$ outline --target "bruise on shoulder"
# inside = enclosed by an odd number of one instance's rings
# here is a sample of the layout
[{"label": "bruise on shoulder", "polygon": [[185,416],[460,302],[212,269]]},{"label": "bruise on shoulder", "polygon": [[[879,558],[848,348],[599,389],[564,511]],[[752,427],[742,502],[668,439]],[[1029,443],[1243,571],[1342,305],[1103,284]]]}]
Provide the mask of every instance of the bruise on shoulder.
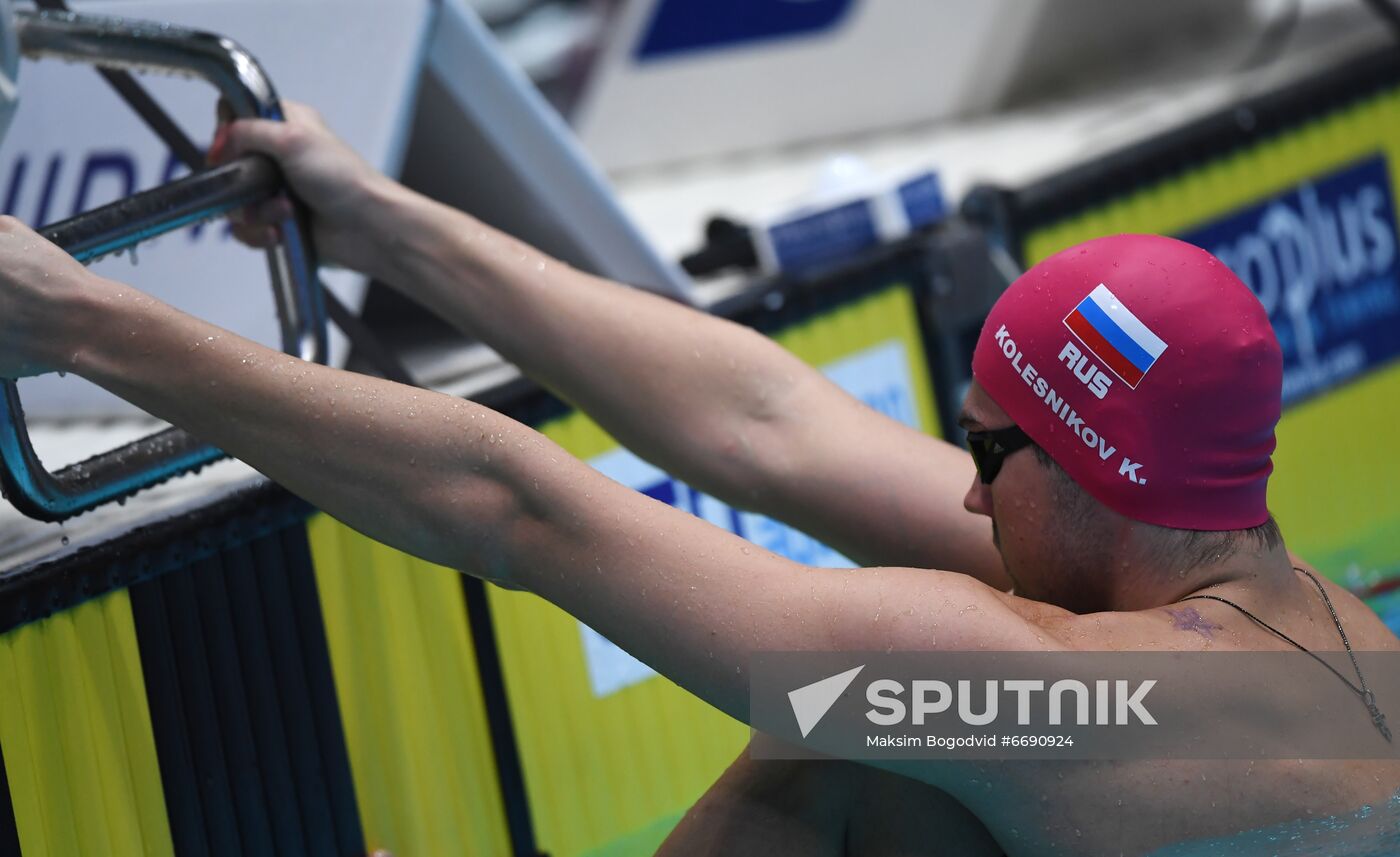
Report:
[{"label": "bruise on shoulder", "polygon": [[1195,607],[1167,607],[1163,609],[1168,615],[1173,623],[1173,629],[1183,631],[1196,632],[1208,640],[1212,640],[1214,631],[1222,630],[1223,626],[1210,621],[1199,613]]}]

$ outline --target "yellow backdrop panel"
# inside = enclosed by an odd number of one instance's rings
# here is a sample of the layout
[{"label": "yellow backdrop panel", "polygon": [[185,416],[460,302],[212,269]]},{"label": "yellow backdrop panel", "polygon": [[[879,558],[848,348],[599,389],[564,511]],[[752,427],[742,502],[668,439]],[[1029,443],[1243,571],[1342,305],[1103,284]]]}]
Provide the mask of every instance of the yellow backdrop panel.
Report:
[{"label": "yellow backdrop panel", "polygon": [[418,560],[374,542],[320,513],[307,526],[360,815],[368,848],[387,848],[400,855],[505,855],[510,850],[459,574]]},{"label": "yellow backdrop panel", "polygon": [[119,855],[123,857],[172,857],[173,849],[134,624],[127,591],[118,591],[0,636],[0,739],[22,853],[27,857],[83,857],[87,855]]}]

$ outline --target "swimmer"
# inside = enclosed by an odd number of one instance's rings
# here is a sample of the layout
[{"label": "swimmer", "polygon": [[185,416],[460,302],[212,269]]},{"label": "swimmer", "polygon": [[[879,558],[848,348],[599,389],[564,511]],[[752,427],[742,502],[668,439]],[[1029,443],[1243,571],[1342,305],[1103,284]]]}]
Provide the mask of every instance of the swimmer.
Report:
[{"label": "swimmer", "polygon": [[[243,339],[88,270],[12,218],[0,218],[0,374],[13,378],[60,370],[80,375],[233,454],[355,529],[425,559],[547,598],[733,718],[747,716],[749,656],[786,650],[1290,650],[1288,644],[1236,610],[1236,604],[1312,651],[1341,651],[1338,623],[1358,650],[1400,650],[1400,642],[1366,606],[1289,554],[1264,502],[1280,402],[1281,356],[1261,307],[1244,285],[1204,251],[1164,237],[1119,235],[1069,249],[1031,268],[996,304],[975,347],[972,384],[960,414],[976,456],[874,413],[772,342],[745,328],[581,272],[377,174],[332,135],[309,108],[287,104],[288,123],[247,120],[219,127],[213,158],[268,153],[310,208],[322,257],[390,284],[502,353],[538,381],[586,411],[629,448],[704,491],[799,527],[874,569],[806,568],[604,478],[535,431],[471,402],[300,361]],[[1254,762],[1161,761],[984,763],[974,784],[964,763],[926,762],[902,775],[845,761],[757,761],[743,754],[687,815],[662,848],[669,855],[1135,855],[1176,843],[1384,803],[1400,784],[1400,763],[1375,761]],[[236,234],[253,246],[269,243],[286,204],[272,200],[246,212]],[[908,605],[908,621],[879,621],[882,603]],[[1360,704],[1353,729],[1373,728]]]}]

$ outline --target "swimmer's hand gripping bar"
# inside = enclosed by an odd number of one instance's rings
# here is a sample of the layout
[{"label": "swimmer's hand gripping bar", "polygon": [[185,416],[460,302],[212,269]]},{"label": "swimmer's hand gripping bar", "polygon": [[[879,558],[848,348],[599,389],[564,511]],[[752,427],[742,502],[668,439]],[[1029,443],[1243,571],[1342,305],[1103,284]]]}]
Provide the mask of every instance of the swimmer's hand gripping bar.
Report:
[{"label": "swimmer's hand gripping bar", "polygon": [[[216,86],[237,117],[283,118],[273,88],[254,59],[230,39],[162,25],[62,13],[16,13],[20,49],[29,57],[54,57],[106,67],[198,76]],[[39,520],[59,521],[218,460],[224,454],[174,427],[50,474],[43,466],[32,448],[15,382],[4,381],[0,423],[0,481],[9,500],[22,512]],[[88,261],[159,235],[272,196],[283,188],[280,175],[269,159],[254,156],[196,174],[38,230],[81,261]],[[284,351],[310,361],[324,362],[326,353],[325,312],[304,211],[294,203],[295,215],[280,225],[281,242],[267,251]]]}]

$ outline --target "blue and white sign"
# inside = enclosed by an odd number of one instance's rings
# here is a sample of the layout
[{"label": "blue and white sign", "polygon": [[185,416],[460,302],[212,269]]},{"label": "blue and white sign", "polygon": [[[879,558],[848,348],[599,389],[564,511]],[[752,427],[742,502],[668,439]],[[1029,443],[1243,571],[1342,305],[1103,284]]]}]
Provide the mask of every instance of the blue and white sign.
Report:
[{"label": "blue and white sign", "polygon": [[[774,269],[788,271],[806,270],[853,259],[865,250],[881,243],[872,200],[860,199],[839,206],[806,214],[769,227],[767,236],[775,260]],[[760,253],[760,258],[768,254]]]},{"label": "blue and white sign", "polygon": [[[419,80],[429,27],[445,28],[440,2],[357,0],[128,0],[73,3],[80,11],[118,15],[208,30],[238,40],[257,56],[279,90],[315,105],[338,134],[377,168],[395,170],[412,120],[411,99]],[[14,121],[0,144],[0,210],[34,226],[46,225],[177,178],[186,172],[147,125],[104,84],[92,66],[45,61],[24,64],[20,76],[21,97]],[[271,346],[280,346],[280,332],[264,256],[233,242],[224,223],[198,224],[139,246],[140,267],[132,266],[133,255],[94,262],[94,272],[132,285],[176,307]],[[48,375],[19,382],[26,413],[32,420],[106,418],[140,413],[136,407],[79,378]],[[209,142],[215,121],[215,91],[206,84],[168,75],[144,75],[142,84],[198,146]],[[323,271],[322,279],[350,306],[359,306],[365,277],[349,271]],[[53,447],[39,453],[54,468],[71,462],[71,449]],[[332,333],[332,361],[344,354],[344,342]]]},{"label": "blue and white sign", "polygon": [[[621,447],[592,459],[589,463],[601,473],[658,500],[684,510],[778,554],[809,566],[854,568],[854,563],[838,552],[807,535],[763,515],[741,511],[674,478]],[[828,378],[872,408],[907,425],[919,428],[912,378],[905,346],[898,340],[890,340],[823,367],[823,372]],[[603,697],[652,677],[656,673],[589,627],[580,623],[583,647],[594,696]]]},{"label": "blue and white sign", "polygon": [[1286,406],[1349,380],[1400,354],[1400,278],[1395,207],[1386,161],[1379,153],[1179,236],[1215,254],[1254,290],[1269,314],[1284,355],[1283,401]]},{"label": "blue and white sign", "polygon": [[637,60],[648,60],[692,51],[721,49],[745,44],[819,33],[835,27],[855,4],[856,0],[660,0],[637,48]]}]

